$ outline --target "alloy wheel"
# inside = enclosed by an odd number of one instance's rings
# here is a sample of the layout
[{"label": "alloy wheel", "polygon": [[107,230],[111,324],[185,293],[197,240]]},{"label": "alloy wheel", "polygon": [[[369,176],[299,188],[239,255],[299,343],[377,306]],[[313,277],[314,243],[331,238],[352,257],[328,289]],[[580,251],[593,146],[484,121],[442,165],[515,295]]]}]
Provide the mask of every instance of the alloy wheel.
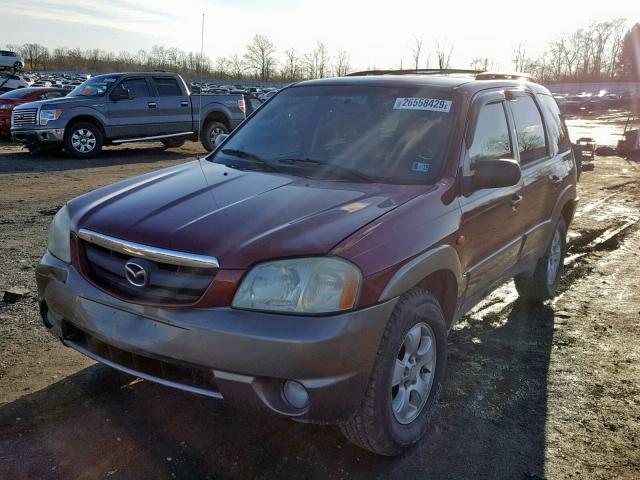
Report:
[{"label": "alloy wheel", "polygon": [[73,132],[71,139],[71,144],[75,150],[81,153],[88,153],[94,150],[97,142],[95,134],[89,129],[82,128]]}]

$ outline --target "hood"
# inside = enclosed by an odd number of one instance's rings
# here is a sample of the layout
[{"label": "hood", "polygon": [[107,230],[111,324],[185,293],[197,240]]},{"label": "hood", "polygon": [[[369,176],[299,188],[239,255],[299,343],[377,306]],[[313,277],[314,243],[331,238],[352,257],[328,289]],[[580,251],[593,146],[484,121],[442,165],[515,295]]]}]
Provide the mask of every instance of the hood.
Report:
[{"label": "hood", "polygon": [[368,223],[424,191],[424,186],[354,183],[308,179],[273,173],[239,171],[201,159],[131,179],[96,190],[69,202],[69,209],[75,229],[83,228],[130,241],[168,249],[217,257],[222,268],[243,269],[254,263],[268,259],[294,256],[326,254],[338,243]]},{"label": "hood", "polygon": [[45,106],[49,108],[63,108],[65,105],[72,104],[72,106],[93,106],[104,103],[105,97],[61,97],[59,98],[29,102],[29,108],[37,107],[41,108]]}]

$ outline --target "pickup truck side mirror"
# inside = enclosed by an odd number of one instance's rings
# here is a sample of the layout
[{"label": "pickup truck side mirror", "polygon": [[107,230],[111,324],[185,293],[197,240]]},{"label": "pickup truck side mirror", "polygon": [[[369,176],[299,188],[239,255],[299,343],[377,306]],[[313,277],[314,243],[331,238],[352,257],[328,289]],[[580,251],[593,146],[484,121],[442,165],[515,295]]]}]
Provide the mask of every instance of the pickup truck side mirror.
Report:
[{"label": "pickup truck side mirror", "polygon": [[217,135],[214,142],[214,146],[217,147],[223,143],[225,139],[230,135],[226,134],[220,134],[218,135]]},{"label": "pickup truck side mirror", "polygon": [[521,178],[521,170],[517,161],[510,159],[497,159],[493,160],[484,160],[476,162],[473,174],[467,180],[468,190],[474,191],[484,189],[506,187],[515,185],[519,183]]},{"label": "pickup truck side mirror", "polygon": [[112,101],[125,100],[130,99],[129,91],[124,89],[119,88],[115,88],[111,93],[109,97]]}]

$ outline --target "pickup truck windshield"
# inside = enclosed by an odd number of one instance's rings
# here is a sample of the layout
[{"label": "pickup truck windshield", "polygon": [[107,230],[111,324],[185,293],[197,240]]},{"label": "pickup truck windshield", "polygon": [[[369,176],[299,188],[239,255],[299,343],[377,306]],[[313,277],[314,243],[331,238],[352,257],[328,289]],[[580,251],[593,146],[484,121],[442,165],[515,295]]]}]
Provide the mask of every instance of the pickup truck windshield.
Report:
[{"label": "pickup truck windshield", "polygon": [[215,162],[242,168],[270,169],[309,177],[331,177],[355,180],[412,184],[432,182],[438,174],[446,153],[449,136],[453,122],[453,108],[451,97],[443,90],[352,86],[300,86],[286,89],[272,99],[209,159]]},{"label": "pickup truck windshield", "polygon": [[115,75],[102,75],[89,79],[77,87],[68,94],[67,97],[95,97],[102,96],[106,93],[107,89],[111,86],[118,80],[119,76]]}]

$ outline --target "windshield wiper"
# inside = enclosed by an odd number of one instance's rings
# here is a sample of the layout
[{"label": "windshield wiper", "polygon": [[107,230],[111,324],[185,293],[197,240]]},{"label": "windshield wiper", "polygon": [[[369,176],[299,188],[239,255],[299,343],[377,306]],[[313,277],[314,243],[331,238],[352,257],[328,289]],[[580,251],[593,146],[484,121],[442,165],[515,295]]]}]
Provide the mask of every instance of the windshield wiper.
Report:
[{"label": "windshield wiper", "polygon": [[278,171],[271,163],[259,156],[255,154],[243,150],[235,149],[224,149],[220,152],[226,155],[233,156],[245,160],[249,160],[262,165],[266,167],[270,171]]},{"label": "windshield wiper", "polygon": [[346,179],[356,180],[366,182],[372,182],[372,178],[365,175],[353,169],[335,164],[307,158],[306,159],[288,158],[276,160],[280,163],[291,165],[296,165],[314,167],[318,170],[322,170],[326,168],[337,172]]}]

